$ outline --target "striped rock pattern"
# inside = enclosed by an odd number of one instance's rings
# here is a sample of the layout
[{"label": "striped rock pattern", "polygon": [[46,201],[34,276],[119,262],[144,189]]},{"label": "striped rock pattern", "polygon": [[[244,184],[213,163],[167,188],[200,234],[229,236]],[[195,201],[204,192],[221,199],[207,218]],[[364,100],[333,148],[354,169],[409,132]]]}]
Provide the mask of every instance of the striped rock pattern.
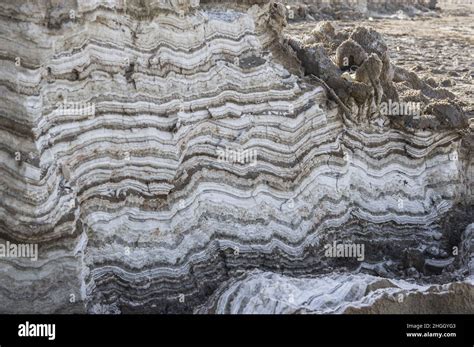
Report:
[{"label": "striped rock pattern", "polygon": [[236,277],[224,284],[212,296],[208,303],[199,308],[198,313],[248,314],[258,312],[264,314],[275,314],[322,313],[326,314],[341,313],[362,313],[383,314],[388,312],[396,314],[426,314],[433,313],[433,307],[442,307],[442,312],[454,314],[465,313],[471,313],[474,305],[474,299],[472,285],[465,283],[453,283],[442,285],[420,285],[400,280],[389,280],[369,275],[355,274],[336,274],[306,278],[295,278],[269,272],[262,272],[257,270],[249,273],[243,278]]},{"label": "striped rock pattern", "polygon": [[[457,264],[450,252],[463,230],[448,228],[442,223],[453,207],[466,202],[472,185],[472,159],[460,132],[408,134],[385,126],[355,124],[345,119],[322,87],[299,75],[295,59],[281,47],[278,34],[284,22],[281,5],[259,1],[223,2],[181,0],[143,1],[139,5],[124,1],[57,1],[19,4],[11,0],[0,3],[0,86],[2,98],[0,105],[0,238],[4,241],[39,244],[39,261],[19,258],[0,258],[0,312],[78,312],[103,313],[152,312],[202,312],[206,302],[221,284],[252,268],[295,277],[358,269],[381,276],[404,276],[404,269],[391,271],[390,265],[410,261],[411,250],[429,250],[415,266],[419,272],[426,273],[425,258]],[[336,240],[348,240],[365,244],[365,262],[325,258],[323,246]],[[342,281],[358,276],[333,277]]]}]

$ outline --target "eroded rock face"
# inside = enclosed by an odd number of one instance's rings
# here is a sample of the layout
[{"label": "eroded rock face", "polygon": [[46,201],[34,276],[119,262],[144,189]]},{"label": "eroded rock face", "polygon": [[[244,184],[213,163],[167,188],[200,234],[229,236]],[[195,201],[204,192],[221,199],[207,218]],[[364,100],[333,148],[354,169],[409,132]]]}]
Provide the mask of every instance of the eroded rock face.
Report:
[{"label": "eroded rock face", "polygon": [[354,66],[356,67],[360,67],[368,57],[367,53],[355,40],[350,39],[345,41],[337,48],[336,53],[336,64],[341,70],[345,70],[349,69]]},{"label": "eroded rock face", "polygon": [[358,26],[350,32],[336,33],[329,22],[318,25],[314,31],[300,39],[288,37],[284,41],[295,53],[302,65],[305,73],[321,79],[334,93],[339,104],[343,106],[349,119],[359,124],[375,121],[380,124],[389,124],[393,127],[402,128],[407,131],[426,130],[468,129],[468,118],[461,106],[461,102],[448,90],[440,87],[429,80],[421,80],[416,73],[393,65],[390,60],[388,48],[380,34],[373,29]]},{"label": "eroded rock face", "polygon": [[[467,136],[450,125],[440,133],[431,128],[418,133],[387,124],[378,125],[344,112],[329,99],[326,87],[298,73],[305,56],[328,85],[341,84],[335,89],[342,100],[366,102],[368,94],[379,104],[391,79],[383,44],[373,47],[355,34],[351,38],[367,52],[354,81],[346,80],[320,43],[293,56],[280,34],[286,23],[284,10],[279,3],[256,1],[227,2],[201,1],[141,1],[139,5],[121,1],[96,1],[35,3],[1,2],[0,35],[2,51],[0,120],[1,168],[0,233],[3,242],[39,244],[38,260],[0,256],[0,312],[78,312],[103,313],[154,312],[227,312],[227,297],[244,275],[249,277],[232,312],[302,312],[311,296],[310,312],[347,312],[350,307],[374,307],[373,312],[384,311],[370,295],[366,306],[357,304],[367,298],[367,288],[381,285],[379,296],[405,290],[426,293],[426,283],[462,282],[462,302],[472,302],[472,279],[465,269],[471,264],[466,227],[470,222],[472,148],[461,145]],[[297,303],[287,309],[245,303],[245,296],[271,280],[284,283],[273,292],[284,295],[286,282],[295,283],[292,290]],[[363,260],[327,257],[325,245],[348,241],[365,246]],[[347,38],[323,24],[317,32],[343,43]],[[335,286],[300,296],[304,289],[326,281],[325,275]],[[352,294],[339,303],[338,283],[344,283]],[[334,294],[334,305],[315,297]],[[456,221],[456,228],[442,225],[450,217]],[[442,312],[442,303],[430,305],[430,310]],[[406,81],[401,70],[393,77]],[[439,106],[432,111],[441,112],[450,106]],[[455,256],[452,247],[464,250]],[[405,283],[416,277],[419,283]]]}]

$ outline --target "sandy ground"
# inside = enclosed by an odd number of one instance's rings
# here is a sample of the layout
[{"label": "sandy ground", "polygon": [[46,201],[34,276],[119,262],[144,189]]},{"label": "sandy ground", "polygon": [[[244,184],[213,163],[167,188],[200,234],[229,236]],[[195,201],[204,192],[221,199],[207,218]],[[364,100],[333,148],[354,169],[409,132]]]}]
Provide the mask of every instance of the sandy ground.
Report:
[{"label": "sandy ground", "polygon": [[[396,19],[381,19],[371,18],[367,20],[340,20],[331,22],[338,29],[349,28],[359,25],[371,27],[383,34],[384,38],[390,49],[391,61],[397,65],[417,72],[420,77],[432,77],[438,82],[440,87],[445,87],[454,93],[464,104],[464,108],[469,118],[474,117],[473,85],[474,69],[474,6],[455,7],[443,8],[440,18],[428,17],[404,20]],[[316,22],[301,22],[290,25],[286,30],[289,34],[298,36],[313,29]]]}]

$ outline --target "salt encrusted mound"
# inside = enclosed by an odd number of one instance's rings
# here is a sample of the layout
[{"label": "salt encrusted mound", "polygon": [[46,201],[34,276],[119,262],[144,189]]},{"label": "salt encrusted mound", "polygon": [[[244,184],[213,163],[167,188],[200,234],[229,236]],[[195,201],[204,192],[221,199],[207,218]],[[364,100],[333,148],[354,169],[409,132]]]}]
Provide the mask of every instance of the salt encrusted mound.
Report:
[{"label": "salt encrusted mound", "polygon": [[[0,2],[0,89],[0,156],[0,237],[15,243],[39,243],[39,260],[0,258],[0,312],[79,312],[102,313],[151,312],[193,312],[213,301],[213,293],[225,293],[220,284],[238,280],[241,272],[255,269],[277,276],[304,277],[328,275],[335,281],[372,281],[374,275],[390,278],[416,278],[425,282],[444,283],[466,281],[470,251],[466,227],[473,219],[467,204],[472,183],[472,147],[460,146],[466,135],[454,129],[416,131],[412,133],[383,124],[349,123],[340,106],[328,99],[327,89],[313,79],[299,76],[299,63],[287,50],[280,33],[285,24],[283,5],[264,1],[142,1],[57,1],[25,3],[11,0]],[[365,260],[326,258],[324,245],[348,240],[365,246]],[[330,273],[357,270],[364,274],[336,276]],[[453,255],[453,246],[464,250]],[[434,304],[432,311],[443,310]],[[251,312],[261,312],[257,305]]]},{"label": "salt encrusted mound", "polygon": [[359,124],[370,122],[389,125],[409,131],[420,130],[466,130],[468,126],[468,118],[463,109],[459,100],[447,89],[431,85],[426,81],[421,80],[415,72],[398,67],[391,63],[388,48],[381,35],[373,29],[359,26],[349,31],[337,32],[329,22],[320,22],[312,32],[299,40],[288,36],[285,41],[300,60],[306,74],[322,80],[320,82],[334,92],[334,97],[345,112],[348,119]]}]

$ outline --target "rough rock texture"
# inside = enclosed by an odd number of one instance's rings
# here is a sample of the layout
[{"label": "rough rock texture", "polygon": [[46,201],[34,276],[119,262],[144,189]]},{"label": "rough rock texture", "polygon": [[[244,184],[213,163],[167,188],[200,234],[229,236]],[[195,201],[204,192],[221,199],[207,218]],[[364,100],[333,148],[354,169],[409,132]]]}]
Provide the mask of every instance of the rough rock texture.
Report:
[{"label": "rough rock texture", "polygon": [[295,278],[268,272],[255,271],[248,274],[242,279],[236,278],[222,285],[220,290],[216,291],[206,305],[198,309],[196,313],[242,314],[246,314],[258,312],[263,314],[334,313],[359,314],[365,313],[378,314],[427,314],[435,312],[449,314],[471,313],[474,306],[474,289],[472,285],[465,283],[454,283],[447,285],[423,286],[400,280],[396,281],[383,279],[369,275],[339,274],[309,278]]},{"label": "rough rock texture", "polygon": [[342,19],[354,19],[371,17],[390,18],[409,18],[417,16],[430,17],[438,15],[439,8],[437,6],[439,0],[392,0],[388,1],[372,0],[281,0],[286,4],[287,12],[287,16],[290,21],[315,20]]},{"label": "rough rock texture", "polygon": [[[375,121],[379,124],[387,124],[410,131],[413,130],[468,129],[469,119],[454,94],[427,81],[421,80],[416,73],[391,64],[388,48],[380,34],[373,29],[359,26],[350,31],[344,31],[335,35],[335,28],[327,29],[331,24],[325,21],[325,25],[320,25],[310,34],[298,39],[289,37],[285,40],[301,62],[305,73],[321,79],[337,96],[336,100],[346,111],[347,116],[358,123]],[[393,103],[416,104],[417,109],[412,112],[402,112],[398,111],[393,114],[384,111],[381,104],[389,105]]]},{"label": "rough rock texture", "polygon": [[[0,312],[69,312],[108,313],[151,312],[351,312],[358,309],[368,313],[415,310],[387,304],[386,296],[408,290],[415,303],[424,301],[418,293],[429,293],[429,298],[441,295],[458,307],[472,308],[472,224],[472,181],[472,147],[460,146],[467,136],[450,120],[445,128],[407,131],[406,127],[372,123],[343,112],[324,85],[298,73],[308,66],[291,53],[281,36],[286,16],[281,4],[262,1],[165,1],[58,1],[25,3],[9,0],[0,3],[0,86],[2,98],[0,105],[0,237],[2,241],[39,243],[39,260],[0,258]],[[351,38],[367,51],[367,76],[360,74],[354,83],[343,78],[321,44],[311,49],[308,59],[318,58],[314,73],[331,85],[331,78],[343,84],[336,94],[355,99],[353,84],[365,85],[378,103],[390,75],[382,43],[368,50],[370,43],[358,28]],[[285,295],[288,282],[298,308],[292,309],[266,304],[251,304],[248,296],[269,281],[276,284],[275,295]],[[365,244],[365,260],[326,258],[324,245],[335,241],[349,241]],[[220,160],[220,153],[228,149],[256,151],[256,161]],[[420,304],[420,312],[443,312],[446,301],[431,300],[429,304]],[[318,31],[345,41],[326,25]],[[438,104],[431,112],[443,114],[450,105]],[[234,292],[240,299],[234,304],[226,304]],[[376,296],[366,292],[375,286]],[[376,66],[376,79],[369,74]],[[419,283],[406,283],[415,277]],[[463,252],[452,253],[455,246]]]}]

